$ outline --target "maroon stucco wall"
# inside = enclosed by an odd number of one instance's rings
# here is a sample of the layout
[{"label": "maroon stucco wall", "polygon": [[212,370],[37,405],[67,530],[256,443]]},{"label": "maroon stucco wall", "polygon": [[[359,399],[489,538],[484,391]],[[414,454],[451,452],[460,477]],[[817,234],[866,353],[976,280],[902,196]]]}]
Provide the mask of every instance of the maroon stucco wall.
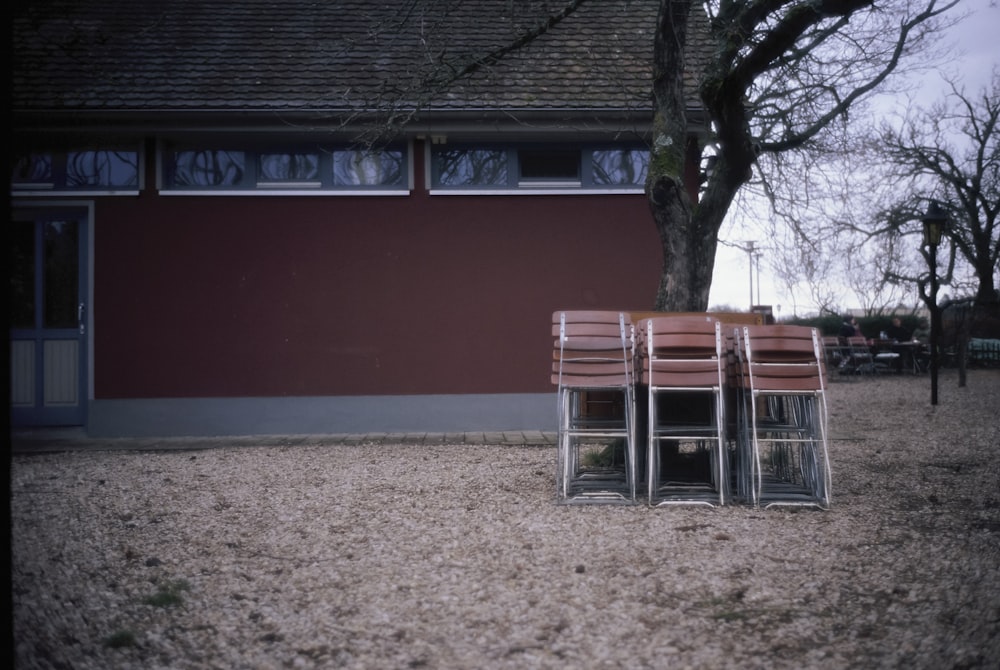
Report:
[{"label": "maroon stucco wall", "polygon": [[148,191],[137,199],[99,198],[95,210],[94,295],[95,394],[98,399],[190,397],[550,392],[551,312],[561,308],[651,308],[661,266],[658,240],[644,196],[638,195],[580,196],[430,196],[422,191],[408,197],[162,197]]}]

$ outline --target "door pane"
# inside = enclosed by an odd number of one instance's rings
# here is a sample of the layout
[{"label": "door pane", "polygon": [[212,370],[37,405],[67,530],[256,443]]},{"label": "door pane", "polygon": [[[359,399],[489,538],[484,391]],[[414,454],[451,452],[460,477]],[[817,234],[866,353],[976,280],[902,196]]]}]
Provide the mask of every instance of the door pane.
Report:
[{"label": "door pane", "polygon": [[79,294],[78,284],[79,278],[79,246],[77,221],[50,221],[45,224],[44,235],[44,275],[43,279],[44,291],[44,328],[76,328],[78,324],[77,314]]},{"label": "door pane", "polygon": [[13,221],[11,231],[11,245],[9,249],[10,287],[10,326],[14,328],[35,328],[35,261],[34,244],[35,226],[33,221]]}]

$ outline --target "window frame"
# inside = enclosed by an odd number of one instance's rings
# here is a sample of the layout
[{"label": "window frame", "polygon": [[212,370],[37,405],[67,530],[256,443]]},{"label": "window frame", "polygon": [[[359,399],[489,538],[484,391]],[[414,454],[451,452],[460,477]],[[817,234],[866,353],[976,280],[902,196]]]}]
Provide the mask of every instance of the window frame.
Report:
[{"label": "window frame", "polygon": [[[14,150],[15,159],[15,169],[11,172],[10,191],[12,197],[23,197],[88,196],[137,196],[145,186],[145,155],[141,142],[115,142],[104,145],[91,142],[78,143],[61,143],[57,146],[47,146],[43,143],[24,151]],[[72,155],[89,154],[129,154],[134,158],[135,184],[117,185],[106,183],[91,185],[70,185]],[[31,159],[36,156],[47,156],[50,162],[49,179],[29,180],[17,180],[16,175],[16,164],[23,158]]]},{"label": "window frame", "polygon": [[[199,140],[165,138],[159,141],[157,147],[157,192],[163,196],[291,195],[302,196],[398,196],[409,195],[413,188],[412,143],[393,143],[383,150],[398,154],[399,178],[395,184],[338,184],[334,160],[335,154],[347,151],[360,151],[355,147],[345,143],[319,143],[307,141],[277,142],[245,141],[209,142]],[[186,151],[223,151],[243,153],[243,174],[238,183],[230,185],[170,185],[172,177],[171,153]],[[317,157],[317,178],[265,179],[261,176],[263,156],[283,154]]]},{"label": "window frame", "polygon": [[[428,144],[425,156],[425,178],[429,195],[576,195],[639,194],[644,193],[644,183],[626,184],[597,184],[594,180],[594,152],[614,150],[649,151],[648,145],[639,142],[619,143],[481,143],[464,141],[445,144]],[[441,184],[440,179],[440,167],[436,156],[443,151],[457,150],[474,151],[503,151],[506,162],[506,181],[502,184]],[[524,178],[522,170],[522,152],[566,151],[573,150],[579,154],[577,178]],[[645,167],[648,171],[648,158]]]}]

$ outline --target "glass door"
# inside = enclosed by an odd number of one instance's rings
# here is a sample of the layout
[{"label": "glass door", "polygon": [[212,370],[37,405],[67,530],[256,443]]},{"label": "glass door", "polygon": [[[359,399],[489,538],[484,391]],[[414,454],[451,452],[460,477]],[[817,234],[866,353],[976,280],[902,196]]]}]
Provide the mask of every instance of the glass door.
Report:
[{"label": "glass door", "polygon": [[8,262],[10,277],[9,297],[11,400],[11,423],[13,427],[36,426],[78,426],[86,423],[86,347],[87,213],[81,209],[19,210],[15,208],[11,222]]}]

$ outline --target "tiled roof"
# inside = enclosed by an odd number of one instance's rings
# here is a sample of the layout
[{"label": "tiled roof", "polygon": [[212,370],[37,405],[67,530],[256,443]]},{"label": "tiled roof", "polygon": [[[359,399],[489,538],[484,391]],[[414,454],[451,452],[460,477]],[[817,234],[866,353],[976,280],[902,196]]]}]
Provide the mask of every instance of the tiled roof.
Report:
[{"label": "tiled roof", "polygon": [[[443,61],[456,69],[509,43],[564,6],[566,0],[222,0],[32,0],[13,19],[12,101],[15,113],[76,112],[135,113],[164,112],[229,112],[338,113],[419,105],[426,110],[573,110],[577,111],[650,110],[650,69],[658,0],[593,0],[531,43],[457,83],[439,87],[430,83],[444,71],[431,63]],[[694,31],[695,53],[707,43],[707,33]]]}]

